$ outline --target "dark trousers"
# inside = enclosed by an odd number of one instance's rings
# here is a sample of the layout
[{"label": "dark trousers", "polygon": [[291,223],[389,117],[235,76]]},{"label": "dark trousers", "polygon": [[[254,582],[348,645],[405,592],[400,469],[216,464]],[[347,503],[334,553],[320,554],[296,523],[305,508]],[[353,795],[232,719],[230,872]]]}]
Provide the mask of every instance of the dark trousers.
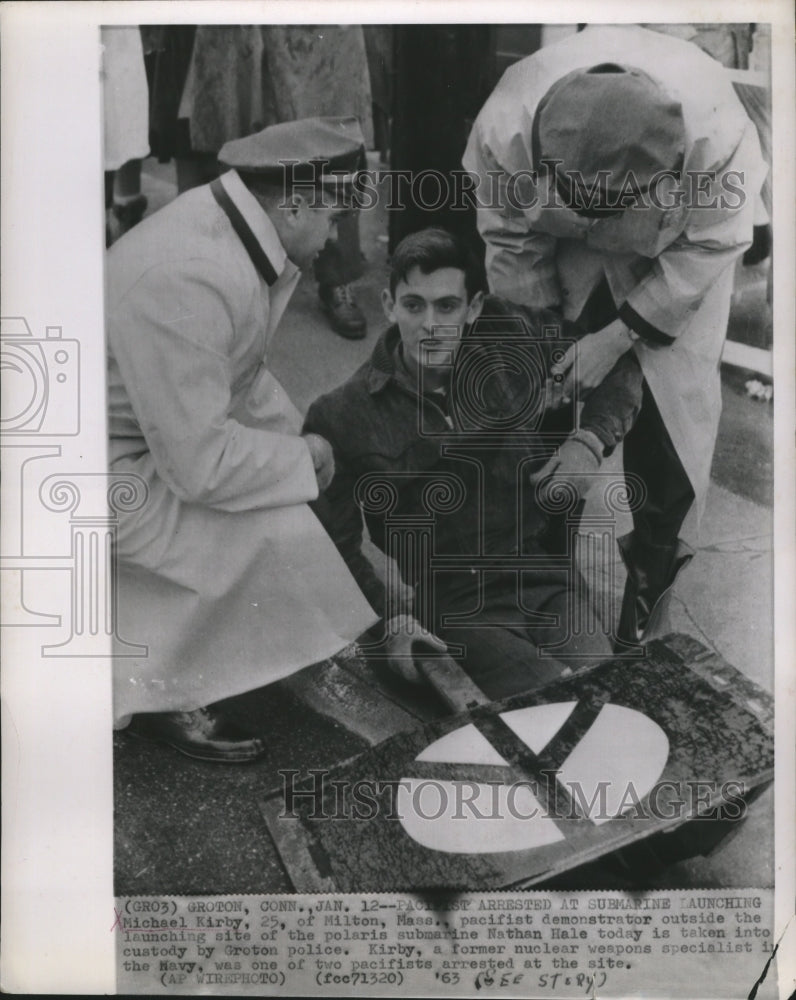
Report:
[{"label": "dark trousers", "polygon": [[328,241],[316,259],[314,265],[314,274],[318,284],[333,287],[348,284],[361,276],[364,270],[360,243],[358,212],[354,211],[340,218],[336,227],[337,237]]},{"label": "dark trousers", "polygon": [[639,476],[646,488],[646,498],[641,508],[634,513],[634,545],[659,548],[675,548],[681,527],[695,499],[693,488],[674,447],[646,380],[643,385],[643,400],[639,416],[624,441],[624,467],[627,472]]},{"label": "dark trousers", "polygon": [[[640,477],[646,487],[646,498],[640,510],[634,512],[634,547],[675,548],[680,529],[695,498],[695,494],[672,442],[649,386],[645,381],[643,385],[643,398],[640,413],[624,441],[624,470]],[[606,279],[603,277],[591,294],[577,322],[590,332],[598,331],[617,318],[618,312]],[[671,391],[676,392],[678,387],[672,386]]]},{"label": "dark trousers", "polygon": [[[444,615],[466,613],[477,608],[479,601],[477,578],[471,574],[456,574],[454,579],[438,587],[435,614],[437,635],[447,643],[464,646],[464,653],[456,657],[471,678],[490,699],[499,699],[540,687],[570,672],[611,657],[611,645],[598,623],[590,630],[572,631],[571,623],[589,620],[592,611],[568,583],[564,572],[548,572],[541,574],[525,573],[519,602],[515,574],[488,573],[482,596],[484,605],[478,611],[474,626],[443,625]],[[555,624],[537,624],[528,610],[554,616]],[[557,646],[554,651],[542,654],[541,646]]]}]

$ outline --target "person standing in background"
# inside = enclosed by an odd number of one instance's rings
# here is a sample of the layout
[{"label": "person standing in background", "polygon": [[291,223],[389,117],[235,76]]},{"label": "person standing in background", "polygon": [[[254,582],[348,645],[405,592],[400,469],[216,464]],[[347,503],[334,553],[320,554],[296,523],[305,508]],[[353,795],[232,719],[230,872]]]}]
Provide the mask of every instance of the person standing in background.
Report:
[{"label": "person standing in background", "polygon": [[147,120],[148,112],[148,91],[141,34],[136,26],[110,26],[101,28],[102,62],[102,85],[106,228],[106,247],[141,220],[147,206],[147,200],[141,191],[141,162],[149,153]]},{"label": "person standing in background", "polygon": [[379,152],[382,163],[388,164],[391,144],[391,134],[394,100],[394,27],[390,25],[363,25],[363,32],[366,49],[371,88],[374,147]]},{"label": "person standing in background", "polygon": [[[251,134],[268,125],[299,119],[332,116],[354,116],[359,120],[367,149],[373,146],[370,81],[363,32],[360,26],[305,25],[289,26],[229,26],[169,27],[161,29],[160,52],[151,66],[152,86],[153,147],[156,154],[176,157],[179,192],[212,180],[218,173],[216,154],[225,142]],[[366,318],[357,304],[351,284],[364,272],[357,214],[353,213],[338,224],[337,237],[328,242],[313,268],[321,304],[334,331],[350,340],[366,336]]]}]

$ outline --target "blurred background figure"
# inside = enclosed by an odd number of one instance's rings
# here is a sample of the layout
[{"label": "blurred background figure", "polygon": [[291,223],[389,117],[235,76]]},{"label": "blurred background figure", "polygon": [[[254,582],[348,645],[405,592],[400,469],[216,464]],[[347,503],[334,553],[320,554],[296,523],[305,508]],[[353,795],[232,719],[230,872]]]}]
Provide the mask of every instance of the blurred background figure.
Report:
[{"label": "blurred background figure", "polygon": [[[367,149],[374,148],[371,89],[364,34],[361,26],[302,25],[261,28],[270,88],[266,95],[270,105],[268,111],[276,122],[313,116],[354,115],[359,119]],[[364,270],[359,235],[359,221],[355,212],[338,222],[336,240],[330,240],[315,262],[315,272],[320,300],[333,329],[342,336],[358,340],[366,335],[366,320],[354,297],[351,283],[361,276]]]},{"label": "blurred background figure", "polygon": [[395,71],[394,67],[393,38],[394,28],[390,25],[369,25],[363,27],[363,32],[370,79],[374,141],[374,148],[379,152],[381,162],[386,165],[389,163],[393,109],[393,99]]},{"label": "blurred background figure", "polygon": [[[141,26],[150,94],[149,113],[149,130],[152,153],[162,164],[174,159],[178,193],[211,181],[218,175],[216,155],[224,139],[212,150],[202,151],[191,144],[190,120],[181,115],[181,100],[191,64],[197,30],[221,31],[228,43],[231,59],[241,56],[240,69],[247,84],[246,93],[250,92],[249,81],[252,72],[243,53],[234,44],[238,36],[245,30],[251,32],[251,38],[256,39],[257,28],[198,29],[193,25],[166,25],[162,26]],[[248,133],[251,116],[246,114],[246,127],[230,130],[233,138]]]},{"label": "blurred background figure", "polygon": [[[374,148],[370,80],[362,26],[301,25],[297,26],[167,26],[149,29],[152,49],[148,67],[151,87],[151,129],[153,152],[162,160],[175,157],[179,192],[212,180],[219,172],[216,155],[223,143],[248,135],[272,124],[309,117],[353,115],[359,119],[368,150]],[[315,263],[320,302],[334,331],[348,339],[360,339],[366,335],[366,320],[355,299],[351,284],[364,273],[357,217],[355,212],[339,222],[336,238],[329,241]]]},{"label": "blurred background figure", "polygon": [[141,192],[141,161],[149,154],[148,131],[148,91],[141,34],[138,27],[132,26],[101,27],[102,61],[102,88],[104,132],[105,207],[106,211],[106,247],[140,220],[147,206],[147,200]]}]

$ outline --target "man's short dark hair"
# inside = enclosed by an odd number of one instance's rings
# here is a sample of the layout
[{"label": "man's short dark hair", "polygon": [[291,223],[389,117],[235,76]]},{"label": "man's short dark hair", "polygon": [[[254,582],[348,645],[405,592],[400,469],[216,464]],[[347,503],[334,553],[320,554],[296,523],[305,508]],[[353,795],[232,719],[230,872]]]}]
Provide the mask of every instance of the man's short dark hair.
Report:
[{"label": "man's short dark hair", "polygon": [[417,267],[424,275],[443,268],[454,268],[464,271],[468,302],[482,287],[482,276],[480,264],[474,252],[463,239],[442,228],[427,228],[406,236],[397,246],[392,256],[389,281],[390,293],[394,296],[398,283],[406,280],[409,273]]}]

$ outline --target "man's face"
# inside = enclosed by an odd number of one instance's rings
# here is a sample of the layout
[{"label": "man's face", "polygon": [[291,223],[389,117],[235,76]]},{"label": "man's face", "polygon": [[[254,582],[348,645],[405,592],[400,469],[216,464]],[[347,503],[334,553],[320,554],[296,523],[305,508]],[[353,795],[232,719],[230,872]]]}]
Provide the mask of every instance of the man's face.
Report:
[{"label": "man's face", "polygon": [[285,246],[288,256],[302,270],[307,269],[324,246],[328,239],[334,235],[336,223],[350,211],[336,206],[334,199],[328,194],[323,192],[316,195],[312,194],[307,197],[299,197],[292,219],[289,238],[290,246]]},{"label": "man's face", "polygon": [[399,328],[405,361],[410,369],[416,372],[421,366],[429,370],[443,363],[447,373],[458,349],[464,327],[475,320],[480,312],[482,301],[481,291],[468,301],[464,271],[446,266],[425,275],[417,266],[396,287],[394,296],[386,289],[382,294],[382,303],[387,318]]}]

